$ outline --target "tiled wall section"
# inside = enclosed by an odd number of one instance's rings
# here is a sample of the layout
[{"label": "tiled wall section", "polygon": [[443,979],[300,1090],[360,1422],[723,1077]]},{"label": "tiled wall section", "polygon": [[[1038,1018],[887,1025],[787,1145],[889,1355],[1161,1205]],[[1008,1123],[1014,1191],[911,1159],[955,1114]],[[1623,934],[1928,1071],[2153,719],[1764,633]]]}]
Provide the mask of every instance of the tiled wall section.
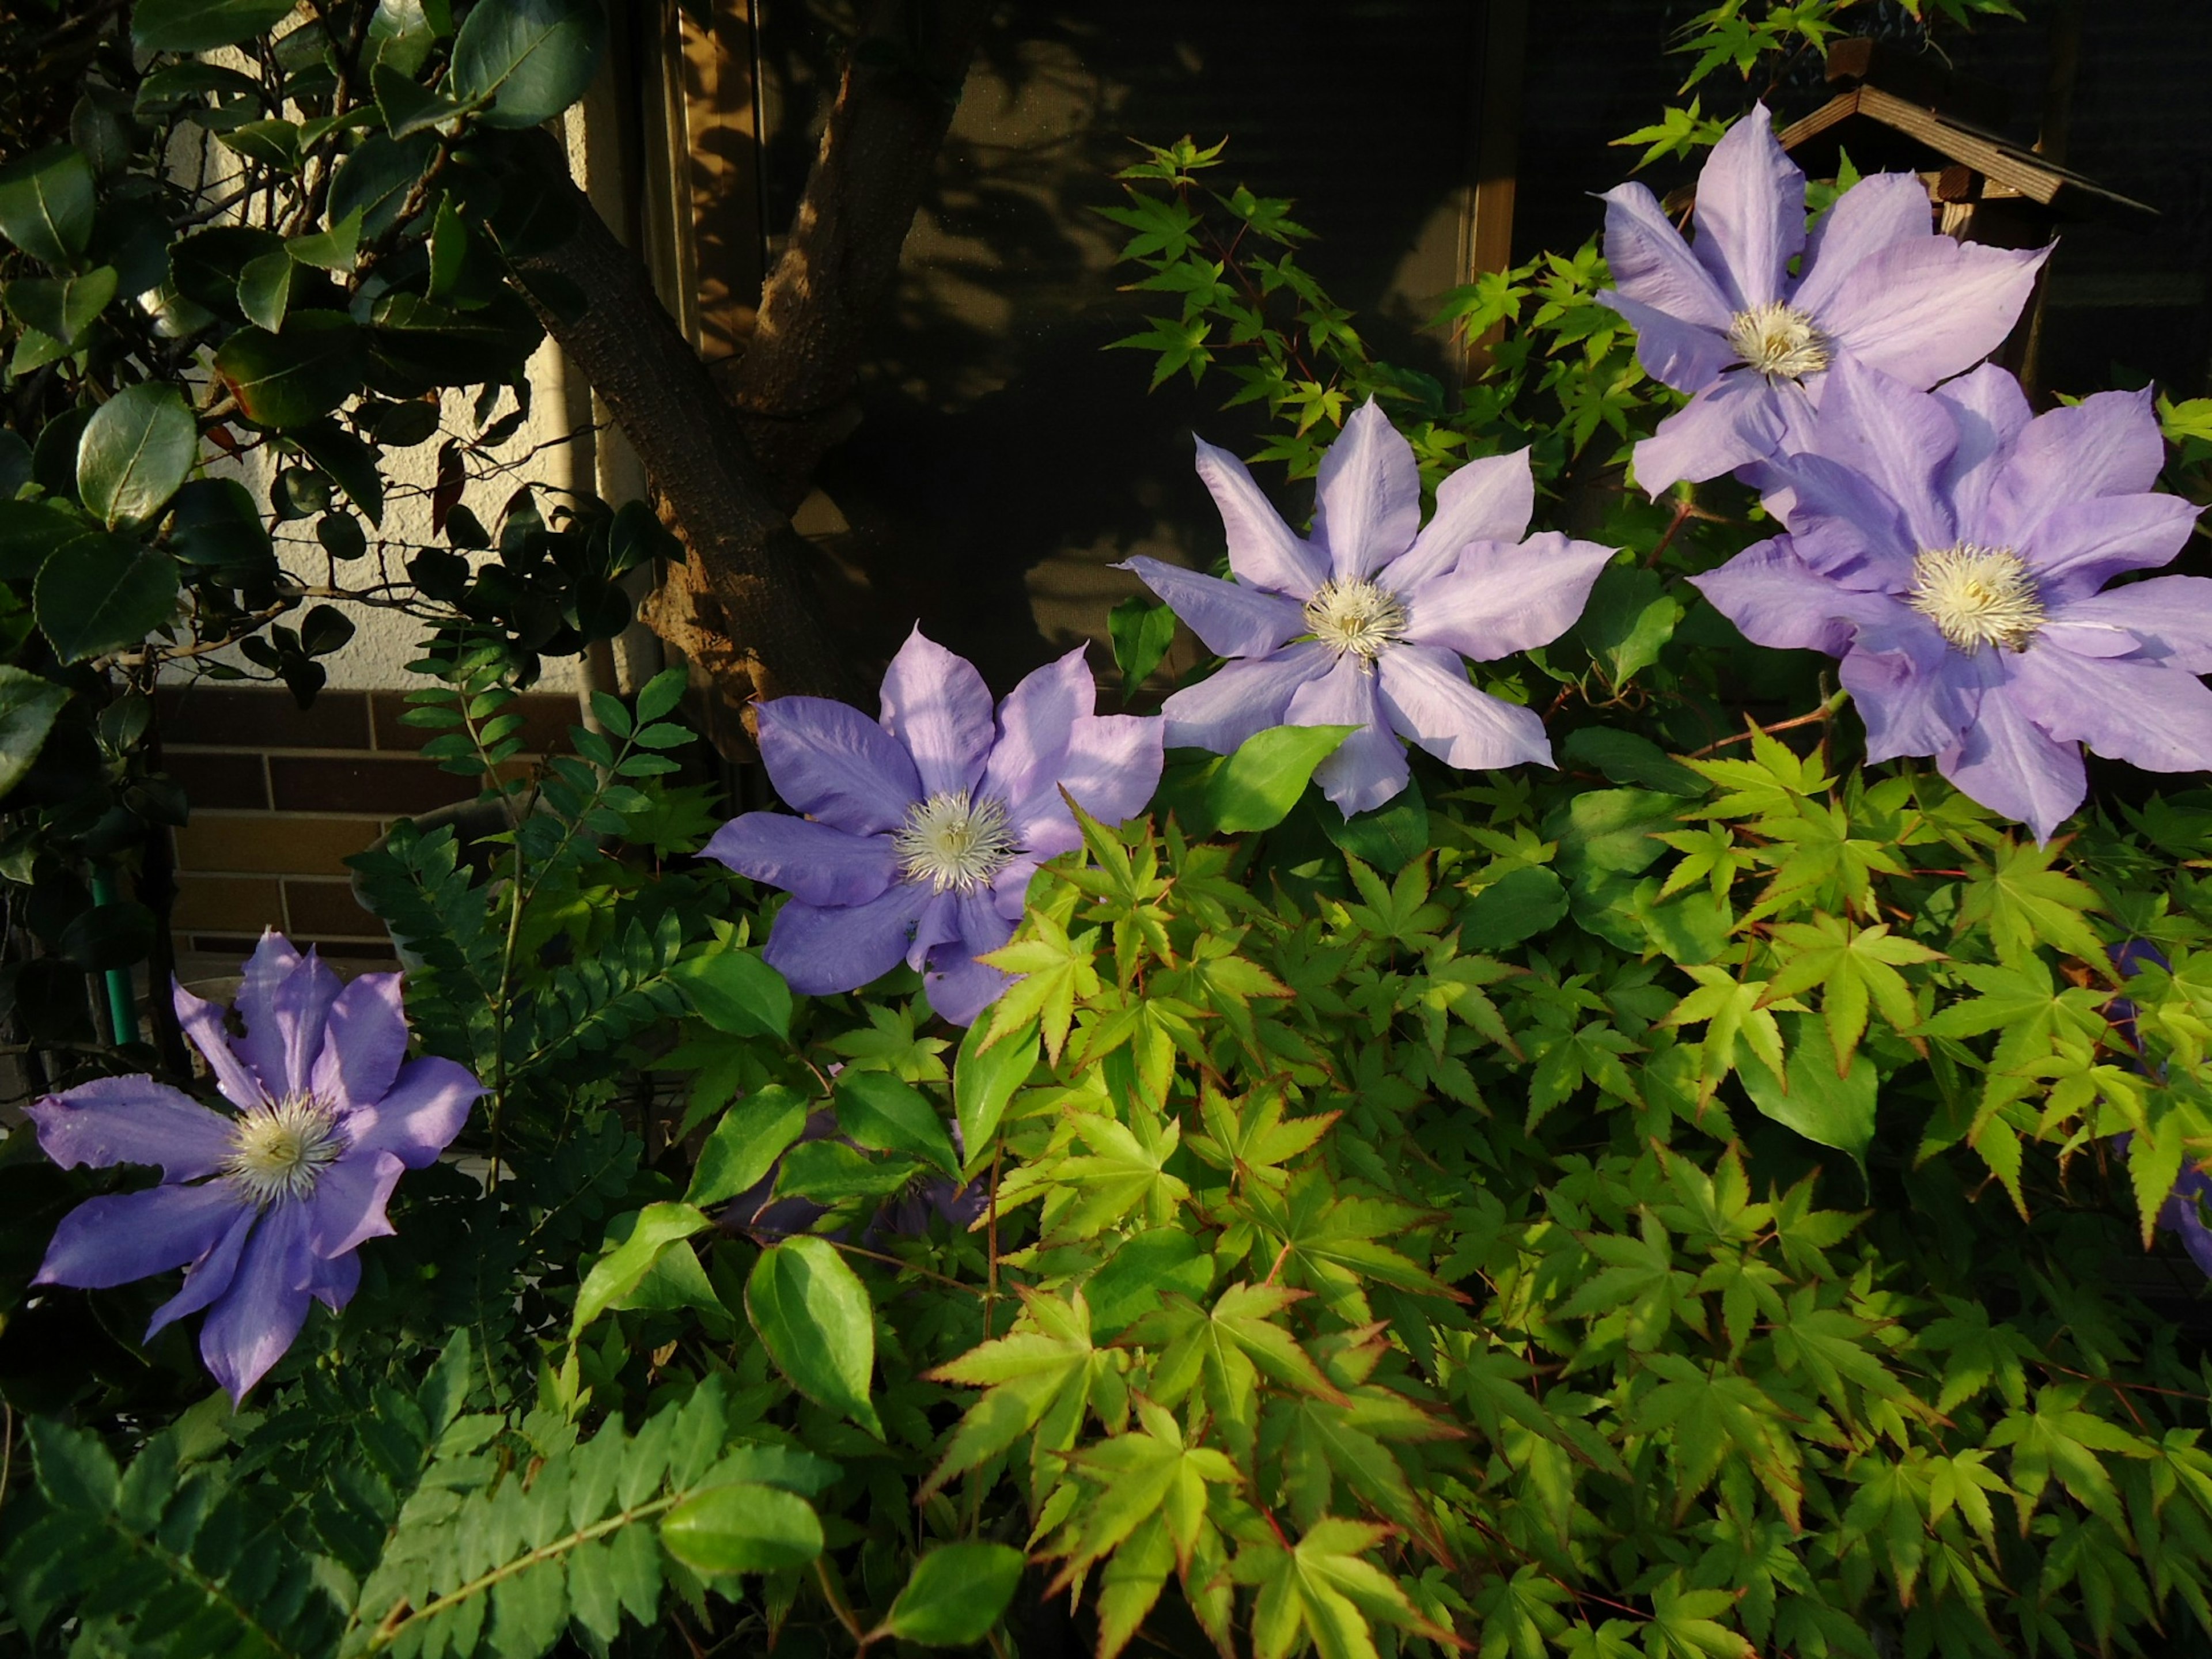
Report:
[{"label": "tiled wall section", "polygon": [[[407,705],[399,692],[325,691],[303,712],[283,690],[200,684],[160,688],[155,696],[167,769],[184,787],[191,804],[190,823],[175,835],[179,894],[173,921],[180,950],[227,953],[249,945],[265,926],[282,928],[299,945],[314,941],[327,956],[387,959],[391,948],[380,925],[353,900],[344,858],[366,848],[398,818],[474,796],[473,785],[416,753],[433,733],[400,723]],[[559,694],[526,694],[519,701],[526,750],[533,756],[559,745],[579,712],[574,697]]]}]

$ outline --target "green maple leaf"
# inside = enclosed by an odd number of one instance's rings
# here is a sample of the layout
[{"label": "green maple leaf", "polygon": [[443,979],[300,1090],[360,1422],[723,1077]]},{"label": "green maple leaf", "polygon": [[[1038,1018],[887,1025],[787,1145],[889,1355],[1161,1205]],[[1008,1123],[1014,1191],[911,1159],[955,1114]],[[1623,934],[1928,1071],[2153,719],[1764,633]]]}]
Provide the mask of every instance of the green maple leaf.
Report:
[{"label": "green maple leaf", "polygon": [[1100,1114],[1072,1113],[1068,1126],[1091,1154],[1065,1157],[1048,1168],[1057,1190],[1047,1206],[1042,1225],[1054,1240],[1088,1238],[1141,1208],[1150,1226],[1166,1225],[1189,1195],[1188,1184],[1165,1170],[1180,1142],[1181,1119],[1160,1122],[1139,1109],[1128,1126]]},{"label": "green maple leaf", "polygon": [[1273,1539],[1245,1544],[1229,1567],[1231,1579],[1257,1590],[1251,1626],[1253,1659],[1288,1659],[1309,1638],[1323,1659],[1378,1659],[1369,1620],[1379,1619],[1446,1645],[1458,1645],[1455,1637],[1423,1615],[1391,1577],[1364,1558],[1390,1536],[1385,1527],[1331,1517],[1316,1522],[1292,1547]]},{"label": "green maple leaf", "polygon": [[1079,1290],[1064,1301],[1024,1289],[1024,1314],[1016,1329],[927,1374],[930,1380],[985,1388],[988,1391],[963,1415],[939,1462],[916,1494],[919,1502],[952,1478],[1005,1451],[1024,1435],[1036,1430],[1039,1448],[1060,1452],[1072,1445],[1097,1386],[1118,1387],[1112,1354],[1092,1346],[1088,1307]]},{"label": "green maple leaf", "polygon": [[1708,1028],[1700,1051],[1700,1097],[1710,1097],[1735,1065],[1739,1042],[1744,1044],[1778,1077],[1785,1073],[1781,1030],[1767,1005],[1767,982],[1759,980],[1737,981],[1727,969],[1715,965],[1685,965],[1683,969],[1698,984],[1661,1024],[1668,1027],[1702,1023]]},{"label": "green maple leaf", "polygon": [[1224,1453],[1206,1446],[1187,1443],[1173,1413],[1140,1397],[1134,1403],[1143,1431],[1115,1436],[1072,1454],[1068,1462],[1101,1489],[1083,1505],[1083,1525],[1070,1563],[1047,1594],[1056,1594],[1084,1565],[1119,1548],[1140,1524],[1157,1515],[1164,1520],[1177,1564],[1187,1566],[1205,1520],[1207,1483],[1234,1485],[1240,1480],[1234,1465]]},{"label": "green maple leaf", "polygon": [[1668,1459],[1675,1476],[1675,1515],[1678,1520],[1733,1455],[1746,1462],[1795,1527],[1802,1499],[1796,1479],[1799,1454],[1782,1426],[1782,1408],[1748,1377],[1720,1370],[1704,1370],[1681,1355],[1652,1354],[1646,1362],[1651,1372],[1662,1379],[1640,1402],[1629,1426],[1632,1435],[1668,1433]]},{"label": "green maple leaf", "polygon": [[2028,842],[2005,842],[1995,848],[1992,863],[1961,885],[1958,915],[1961,930],[1986,923],[1999,961],[2017,967],[2033,960],[2038,944],[2048,944],[2087,963],[2109,981],[2118,981],[2106,947],[2087,921],[2087,914],[2104,908],[2095,891],[2087,884],[2050,867],[2059,849]]},{"label": "green maple leaf", "polygon": [[1101,984],[1094,959],[1100,929],[1089,928],[1072,938],[1059,921],[1045,911],[1032,907],[1024,920],[1024,937],[978,959],[1005,972],[1023,975],[1002,994],[994,1007],[990,1042],[1018,1031],[1032,1019],[1038,1020],[1050,1060],[1057,1066],[1072,1024],[1075,1001],[1097,995]]},{"label": "green maple leaf", "polygon": [[1878,1006],[1893,1028],[1902,1031],[1918,1023],[1913,989],[1897,969],[1942,959],[1941,954],[1915,942],[1891,934],[1886,924],[1859,927],[1845,918],[1823,915],[1806,923],[1779,923],[1771,934],[1778,961],[1765,992],[1770,1001],[1820,987],[1822,994],[1821,1011],[1837,1056],[1838,1077],[1846,1075],[1869,1020],[1870,1005]]},{"label": "green maple leaf", "polygon": [[1318,1368],[1294,1335],[1274,1320],[1308,1293],[1279,1286],[1240,1283],[1225,1289],[1210,1310],[1175,1292],[1124,1333],[1120,1341],[1160,1350],[1152,1370],[1148,1393],[1158,1402],[1171,1408],[1199,1386],[1209,1411],[1243,1462],[1250,1463],[1256,1433],[1259,1382],[1262,1375],[1282,1388],[1342,1403],[1346,1397]]}]

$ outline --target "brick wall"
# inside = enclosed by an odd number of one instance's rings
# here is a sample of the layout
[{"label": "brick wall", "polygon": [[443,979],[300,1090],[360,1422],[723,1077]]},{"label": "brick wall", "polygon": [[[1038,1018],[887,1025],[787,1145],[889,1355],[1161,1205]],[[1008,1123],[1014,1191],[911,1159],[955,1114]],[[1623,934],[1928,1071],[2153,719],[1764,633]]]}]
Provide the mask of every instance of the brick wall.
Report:
[{"label": "brick wall", "polygon": [[[282,928],[295,943],[368,966],[390,958],[390,944],[377,920],[355,903],[343,858],[367,847],[397,819],[473,796],[472,781],[444,771],[416,752],[433,733],[400,723],[407,704],[400,692],[325,691],[303,712],[284,690],[201,684],[160,687],[155,710],[166,767],[191,801],[191,822],[174,835],[179,893],[173,921],[179,951],[234,956],[248,950],[264,926]],[[526,750],[533,757],[560,744],[579,712],[574,696],[538,692],[520,698]]]}]

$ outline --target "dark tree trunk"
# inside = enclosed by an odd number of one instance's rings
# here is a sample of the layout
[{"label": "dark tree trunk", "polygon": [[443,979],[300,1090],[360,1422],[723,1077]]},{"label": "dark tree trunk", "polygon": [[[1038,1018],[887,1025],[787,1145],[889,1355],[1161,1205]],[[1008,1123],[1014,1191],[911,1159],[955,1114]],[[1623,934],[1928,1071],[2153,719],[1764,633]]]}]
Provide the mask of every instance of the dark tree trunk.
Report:
[{"label": "dark tree trunk", "polygon": [[[788,520],[823,453],[852,424],[851,398],[871,323],[891,290],[900,252],[946,130],[988,8],[987,0],[881,0],[851,53],[786,248],[765,286],[757,331],[732,380],[732,410],[660,303],[641,259],[619,243],[572,184],[577,228],[558,245],[517,260],[520,272],[552,291],[582,295],[582,307],[544,308],[544,323],[621,423],[693,556],[656,603],[652,620],[732,699],[793,693],[854,697],[864,678],[825,617],[813,551]],[[546,165],[560,168],[549,137]]]}]

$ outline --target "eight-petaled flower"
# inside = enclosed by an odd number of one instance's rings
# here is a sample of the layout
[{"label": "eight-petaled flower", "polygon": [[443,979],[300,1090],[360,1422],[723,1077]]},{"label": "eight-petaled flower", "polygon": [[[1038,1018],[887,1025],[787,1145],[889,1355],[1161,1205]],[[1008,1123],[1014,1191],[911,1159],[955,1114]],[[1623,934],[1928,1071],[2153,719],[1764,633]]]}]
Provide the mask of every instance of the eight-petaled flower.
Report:
[{"label": "eight-petaled flower", "polygon": [[1639,362],[1654,378],[1693,398],[1635,448],[1637,479],[1654,495],[1680,479],[1706,480],[1800,443],[1828,374],[1839,363],[1856,360],[1923,389],[1972,367],[2001,343],[2018,315],[2047,250],[2016,251],[1957,241],[1934,231],[1926,188],[1913,173],[1870,175],[1845,190],[1809,238],[1806,228],[1804,176],[1778,144],[1765,107],[1757,106],[1723,136],[1702,168],[1695,204],[1696,242],[1686,244],[1645,186],[1625,183],[1607,194],[1605,252],[1616,287],[1597,297],[1636,326]]},{"label": "eight-petaled flower", "polygon": [[1759,473],[1790,534],[1757,544],[1694,582],[1747,637],[1762,645],[1817,649],[1842,659],[1839,676],[1863,714],[1870,761],[1928,754],[1966,794],[2048,837],[2087,793],[2081,746],[2157,771],[2212,765],[2212,695],[2197,676],[2212,670],[2212,579],[2166,575],[2105,590],[2113,576],[2168,563],[2190,536],[2197,509],[2179,497],[2151,492],[2165,453],[2147,394],[2104,393],[2033,418],[2017,382],[1993,365],[1926,394],[1871,370],[1847,364],[1833,374],[1806,452],[1766,463]]},{"label": "eight-petaled flower", "polygon": [[244,1033],[229,1036],[220,1009],[177,988],[176,1012],[234,1113],[218,1113],[145,1075],[104,1079],[51,1096],[28,1109],[43,1149],[61,1165],[159,1164],[161,1183],[140,1191],[92,1198],[65,1216],[51,1242],[35,1282],[100,1289],[185,1266],[183,1288],[154,1315],[148,1337],[185,1315],[206,1308],[198,1345],[210,1370],[236,1401],[282,1356],[301,1328],[311,1297],[341,1309],[359,1284],[358,1244],[392,1231],[384,1207],[403,1170],[427,1167],[457,1134],[483,1087],[464,1066],[438,1057],[404,1060],[408,1040],[398,974],[363,974],[343,986],[332,970],[271,931],[246,964],[236,1004]]},{"label": "eight-petaled flower", "polygon": [[1443,481],[1429,524],[1421,525],[1419,476],[1412,448],[1371,400],[1352,416],[1320,465],[1312,538],[1291,532],[1235,457],[1199,441],[1197,465],[1224,518],[1232,582],[1140,557],[1127,563],[1215,653],[1235,660],[1164,702],[1169,743],[1227,753],[1259,732],[1280,724],[1358,726],[1314,775],[1330,800],[1346,814],[1379,806],[1403,790],[1410,773],[1401,736],[1463,770],[1553,761],[1539,716],[1474,688],[1461,659],[1491,660],[1553,641],[1577,619],[1612,550],[1553,532],[1526,536],[1534,493],[1527,452],[1472,460]]},{"label": "eight-petaled flower", "polygon": [[1062,790],[1093,817],[1115,823],[1141,811],[1158,785],[1164,759],[1160,720],[1093,714],[1096,686],[1080,648],[1028,676],[1001,703],[994,729],[990,694],[972,665],[923,637],[917,628],[892,663],[883,684],[881,724],[839,702],[796,696],[769,701],[758,708],[760,753],[779,795],[806,817],[768,811],[748,813],[723,826],[704,851],[739,872],[790,891],[763,954],[799,992],[815,994],[858,988],[905,961],[927,971],[932,1007],[953,1023],[967,1024],[1004,989],[1008,976],[974,959],[1008,943],[1037,863],[1081,843]]}]

